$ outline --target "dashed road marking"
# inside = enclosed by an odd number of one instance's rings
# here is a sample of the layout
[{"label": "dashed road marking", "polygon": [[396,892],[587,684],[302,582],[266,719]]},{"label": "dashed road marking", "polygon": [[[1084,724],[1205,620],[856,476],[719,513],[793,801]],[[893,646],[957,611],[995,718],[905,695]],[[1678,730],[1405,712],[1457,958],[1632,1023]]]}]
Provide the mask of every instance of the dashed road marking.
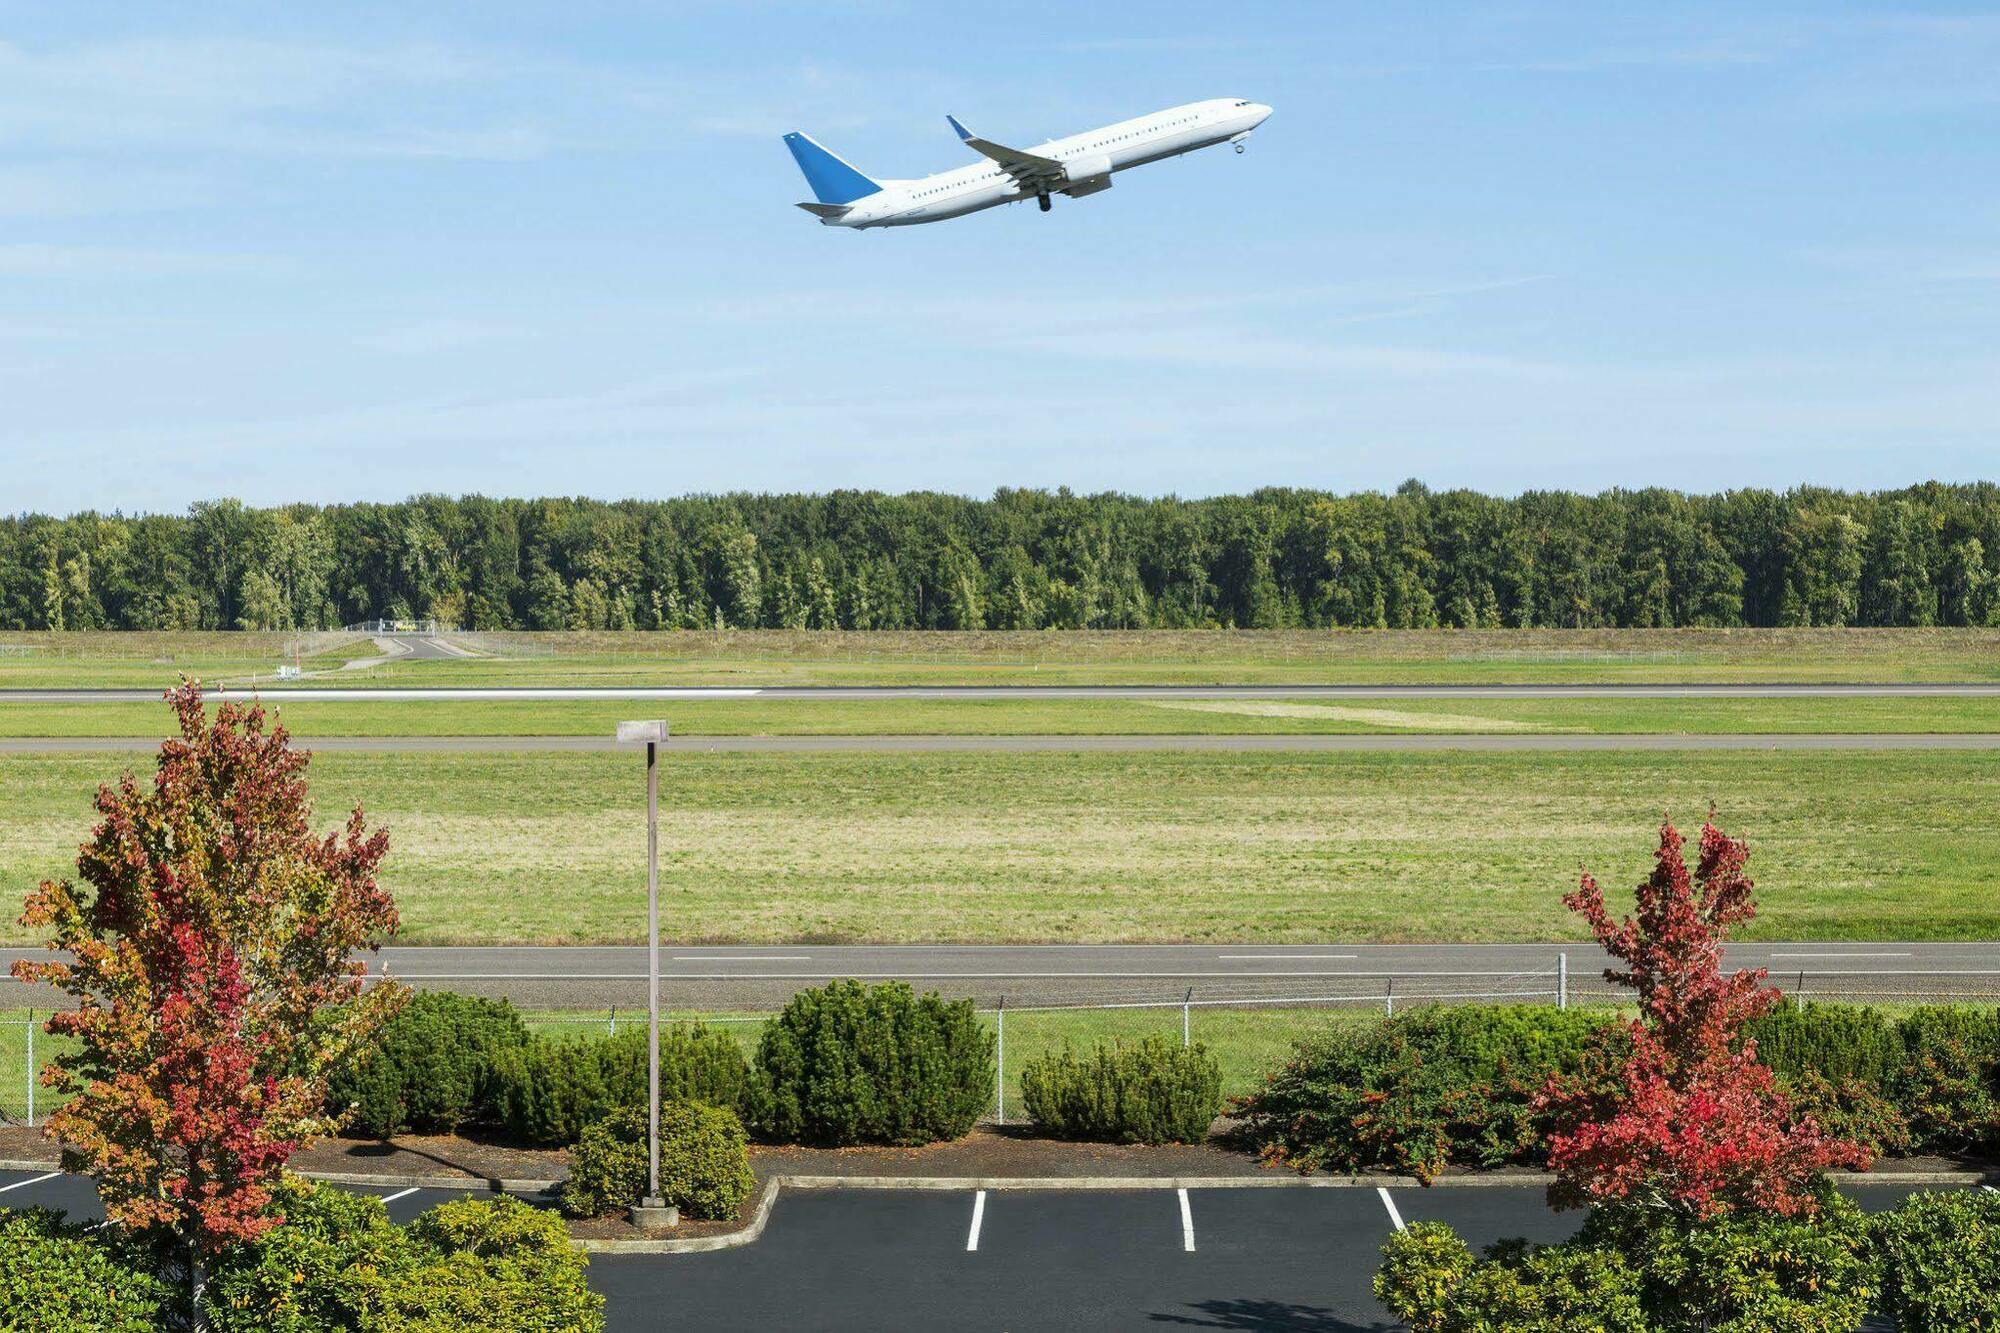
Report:
[{"label": "dashed road marking", "polygon": [[1178,1198],[1181,1220],[1184,1252],[1194,1252],[1196,1248],[1189,1196],[1187,1188],[1179,1188]]},{"label": "dashed road marking", "polygon": [[1400,1232],[1407,1230],[1404,1221],[1394,1201],[1386,1187],[1378,1187],[1378,1194],[1396,1231]]},{"label": "dashed road marking", "polygon": [[977,1252],[987,1194],[985,1190],[979,1190],[975,1194],[966,1248],[967,1252]]},{"label": "dashed road marking", "polygon": [[42,1183],[59,1177],[62,1173],[58,1170],[35,1178],[16,1182],[8,1185],[0,1186],[0,1193],[4,1193],[14,1190]]}]

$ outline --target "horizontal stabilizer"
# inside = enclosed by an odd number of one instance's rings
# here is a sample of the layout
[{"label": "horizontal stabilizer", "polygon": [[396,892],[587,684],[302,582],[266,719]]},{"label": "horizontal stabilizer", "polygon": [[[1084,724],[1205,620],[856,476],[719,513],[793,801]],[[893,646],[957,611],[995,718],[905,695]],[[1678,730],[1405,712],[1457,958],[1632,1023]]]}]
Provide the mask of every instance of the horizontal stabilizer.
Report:
[{"label": "horizontal stabilizer", "polygon": [[823,220],[834,220],[844,217],[851,209],[851,205],[841,204],[809,203],[803,202],[796,205]]}]

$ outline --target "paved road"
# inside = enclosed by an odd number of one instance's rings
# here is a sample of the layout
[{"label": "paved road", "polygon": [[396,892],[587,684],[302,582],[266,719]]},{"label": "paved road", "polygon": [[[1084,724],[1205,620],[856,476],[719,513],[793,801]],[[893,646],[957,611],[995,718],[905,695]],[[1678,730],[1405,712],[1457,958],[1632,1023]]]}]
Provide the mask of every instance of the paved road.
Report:
[{"label": "paved road", "polygon": [[[1999,733],[1505,734],[896,735],[676,736],[662,746],[667,753],[745,752],[762,753],[879,753],[974,752],[1129,753],[1167,751],[1232,752],[1408,752],[1483,751],[1559,753],[1585,751],[1695,751],[2000,750]],[[487,753],[612,751],[622,747],[606,736],[349,736],[300,738],[301,745],[314,750],[377,753]],[[0,737],[0,754],[151,751],[159,745],[158,737]]]},{"label": "paved road", "polygon": [[[1426,998],[1555,999],[1559,961],[1566,954],[1570,996],[1580,1000],[1603,991],[1603,957],[1589,944],[1417,944],[1149,945],[681,946],[662,944],[663,1002],[673,1008],[768,1011],[802,988],[836,977],[902,980],[993,1006],[1139,1004],[1177,1006],[1192,993],[1196,1006],[1289,1000],[1410,1001]],[[526,1007],[594,1009],[645,1005],[645,949],[638,947],[397,947],[383,949],[370,969],[419,987],[509,997]],[[1732,965],[1768,968],[1781,986],[1810,995],[1901,994],[2000,996],[2000,943],[1774,943],[1733,945],[1728,956]],[[49,1004],[50,991],[0,980],[0,1008]],[[0,950],[0,973],[17,957],[45,957],[40,951]]]},{"label": "paved road", "polygon": [[[1938,683],[1780,683],[1403,685],[1383,684],[1010,686],[562,687],[317,687],[210,690],[215,698],[261,693],[298,701],[354,702],[533,701],[569,700],[626,701],[760,698],[774,700],[916,700],[1269,699],[1480,699],[1565,698],[1622,699],[1919,697],[2000,697],[2000,682]],[[16,688],[0,690],[0,703],[63,702],[157,702],[160,690],[117,688]]]}]

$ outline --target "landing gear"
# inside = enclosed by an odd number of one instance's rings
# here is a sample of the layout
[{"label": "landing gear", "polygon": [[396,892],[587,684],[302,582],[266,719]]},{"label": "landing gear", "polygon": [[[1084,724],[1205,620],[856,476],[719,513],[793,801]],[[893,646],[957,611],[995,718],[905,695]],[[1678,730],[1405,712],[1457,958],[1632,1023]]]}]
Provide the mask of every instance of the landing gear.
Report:
[{"label": "landing gear", "polygon": [[1240,154],[1244,152],[1247,146],[1245,142],[1239,140],[1234,145],[1234,149],[1236,153]]},{"label": "landing gear", "polygon": [[1037,196],[1040,211],[1046,213],[1051,211],[1052,207],[1052,202],[1050,196],[1046,193],[1042,193]]}]

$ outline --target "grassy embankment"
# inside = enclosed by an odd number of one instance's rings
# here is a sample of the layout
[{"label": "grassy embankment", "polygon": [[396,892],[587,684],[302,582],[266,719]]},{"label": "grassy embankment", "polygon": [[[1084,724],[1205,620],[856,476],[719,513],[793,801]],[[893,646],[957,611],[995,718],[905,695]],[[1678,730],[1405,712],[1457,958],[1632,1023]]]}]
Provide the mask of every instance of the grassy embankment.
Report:
[{"label": "grassy embankment", "polygon": [[[2000,630],[1281,631],[879,632],[763,631],[466,635],[452,638],[489,656],[441,661],[400,660],[337,675],[341,685],[671,684],[1360,683],[2000,680]],[[278,634],[132,633],[29,634],[0,632],[0,686],[162,686],[181,670],[210,681],[265,675],[286,655],[290,636]],[[364,636],[308,636],[306,670],[319,673],[378,652]]]},{"label": "grassy embankment", "polygon": [[[1751,838],[1763,910],[1751,934],[1768,939],[1993,938],[2000,930],[1999,756],[1975,752],[1432,754],[716,754],[674,755],[665,772],[663,840],[671,938],[684,942],[1538,940],[1578,935],[1558,900],[1582,862],[1616,886],[1642,875],[1661,811],[1692,825],[1715,800],[1728,827]],[[387,870],[411,943],[632,942],[642,932],[642,798],[636,760],[624,754],[324,754],[311,771],[323,822],[358,801],[392,834]],[[67,867],[90,824],[89,791],[120,768],[122,756],[78,754],[0,760],[0,883],[18,891]],[[10,923],[0,942],[28,942]]]}]

